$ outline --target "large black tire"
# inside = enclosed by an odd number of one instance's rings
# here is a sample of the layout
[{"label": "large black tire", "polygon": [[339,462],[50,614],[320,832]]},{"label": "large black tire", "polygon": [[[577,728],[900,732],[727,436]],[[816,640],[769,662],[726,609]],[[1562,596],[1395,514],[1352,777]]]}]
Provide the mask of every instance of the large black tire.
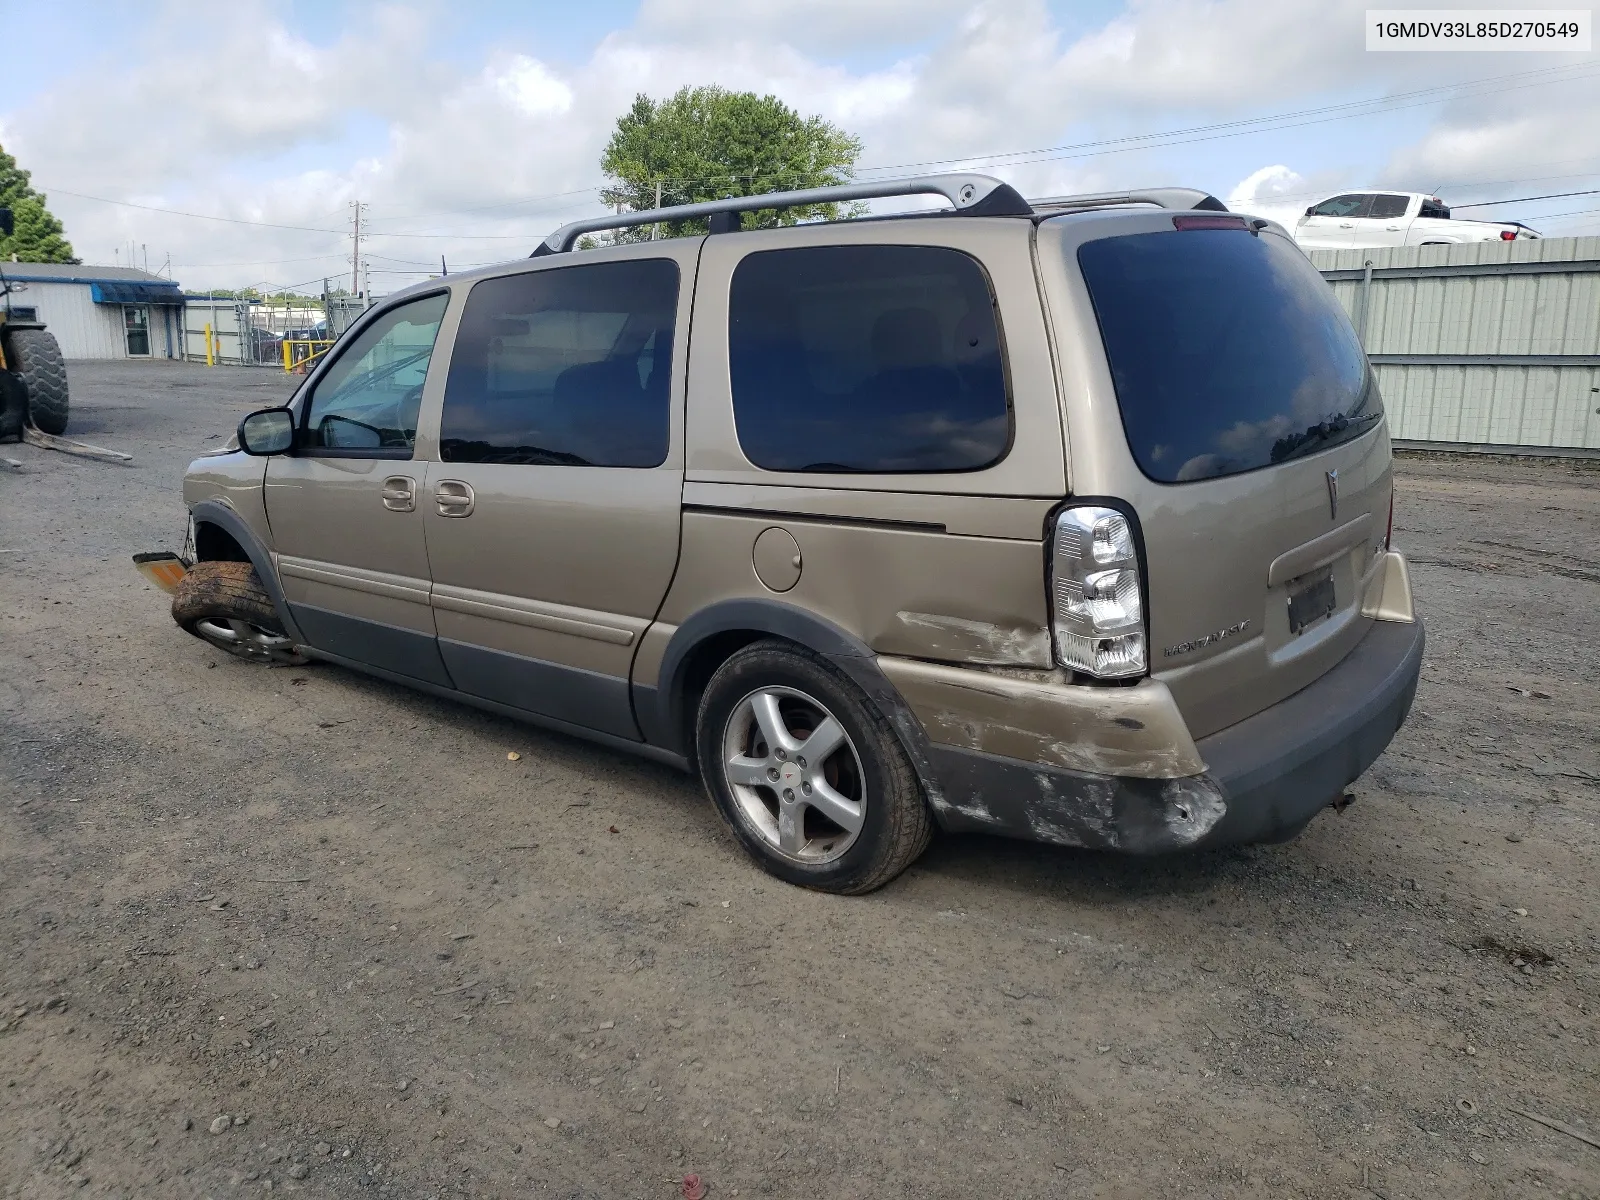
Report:
[{"label": "large black tire", "polygon": [[171,609],[174,620],[187,632],[236,657],[269,666],[303,665],[308,659],[286,635],[272,602],[250,562],[206,561],[195,564],[175,589]]},{"label": "large black tire", "polygon": [[55,435],[65,434],[68,422],[69,399],[66,367],[57,339],[45,329],[14,329],[7,332],[5,352],[8,364],[21,376],[28,393],[30,422],[43,432]]},{"label": "large black tire", "polygon": [[[891,724],[862,691],[824,659],[792,643],[766,639],[735,653],[711,676],[698,706],[695,735],[700,774],[707,792],[746,850],[770,873],[795,885],[842,894],[864,894],[892,881],[924,852],[932,836],[932,821],[919,780]],[[830,739],[813,738],[830,717],[842,728],[844,739],[806,761],[805,748]],[[767,721],[778,719],[785,727],[775,735],[786,744],[773,746],[759,712],[764,697],[777,707],[765,709]],[[840,796],[854,805],[850,820],[835,824],[827,813],[852,811],[836,802]],[[740,784],[729,776],[735,770],[746,781]],[[821,805],[825,784],[830,804]]]}]

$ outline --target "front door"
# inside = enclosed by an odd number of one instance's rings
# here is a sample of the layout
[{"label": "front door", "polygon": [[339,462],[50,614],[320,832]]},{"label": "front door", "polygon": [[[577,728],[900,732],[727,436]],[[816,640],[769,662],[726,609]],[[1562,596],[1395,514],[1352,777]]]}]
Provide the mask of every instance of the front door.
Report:
[{"label": "front door", "polygon": [[578,265],[540,266],[475,284],[467,298],[451,357],[439,428],[438,461],[430,463],[423,498],[440,653],[458,688],[472,695],[575,725],[638,740],[628,691],[632,659],[667,590],[677,561],[683,470],[683,342],[699,240],[675,239],[643,258],[626,256]]},{"label": "front door", "polygon": [[1298,243],[1307,249],[1326,248],[1348,248],[1352,243],[1357,221],[1371,204],[1371,194],[1346,194],[1326,200],[1312,207],[1298,225],[1295,236]]},{"label": "front door", "polygon": [[125,331],[126,351],[129,357],[150,357],[149,307],[141,305],[124,305],[123,310]]},{"label": "front door", "polygon": [[425,464],[414,458],[416,426],[434,345],[450,294],[443,292],[406,302],[377,315],[344,346],[299,403],[300,427],[295,453],[269,459],[265,484],[266,508],[285,598],[308,643],[316,649],[362,664],[443,686],[451,683],[439,658],[428,596],[430,581],[423,526]]}]

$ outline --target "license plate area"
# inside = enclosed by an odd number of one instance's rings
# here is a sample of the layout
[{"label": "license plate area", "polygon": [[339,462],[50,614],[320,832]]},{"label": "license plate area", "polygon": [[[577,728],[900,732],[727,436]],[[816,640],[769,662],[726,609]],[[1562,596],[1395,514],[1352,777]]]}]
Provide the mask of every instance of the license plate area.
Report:
[{"label": "license plate area", "polygon": [[1333,612],[1335,605],[1335,592],[1331,567],[1325,568],[1294,581],[1289,585],[1287,598],[1288,616],[1291,635],[1296,636]]}]

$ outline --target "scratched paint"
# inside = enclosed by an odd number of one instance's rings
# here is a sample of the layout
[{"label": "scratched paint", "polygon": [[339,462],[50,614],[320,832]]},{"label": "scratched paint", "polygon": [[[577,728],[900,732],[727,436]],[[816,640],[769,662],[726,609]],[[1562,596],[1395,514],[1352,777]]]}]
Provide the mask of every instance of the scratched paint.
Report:
[{"label": "scratched paint", "polygon": [[904,611],[899,611],[895,618],[903,625],[919,631],[930,653],[958,657],[973,664],[1023,666],[1050,668],[1053,664],[1049,631],[1036,626],[1008,627],[960,617]]}]

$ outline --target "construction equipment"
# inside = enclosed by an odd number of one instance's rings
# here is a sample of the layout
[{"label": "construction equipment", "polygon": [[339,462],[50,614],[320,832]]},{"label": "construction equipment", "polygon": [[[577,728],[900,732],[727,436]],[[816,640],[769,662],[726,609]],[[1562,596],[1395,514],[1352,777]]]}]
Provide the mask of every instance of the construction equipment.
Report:
[{"label": "construction equipment", "polygon": [[[68,423],[68,384],[64,360],[57,340],[38,319],[18,320],[10,299],[14,288],[0,268],[0,387],[0,440],[21,439],[29,426],[47,435],[63,435]],[[7,208],[0,208],[0,235],[10,236],[14,228],[13,213]]]}]

